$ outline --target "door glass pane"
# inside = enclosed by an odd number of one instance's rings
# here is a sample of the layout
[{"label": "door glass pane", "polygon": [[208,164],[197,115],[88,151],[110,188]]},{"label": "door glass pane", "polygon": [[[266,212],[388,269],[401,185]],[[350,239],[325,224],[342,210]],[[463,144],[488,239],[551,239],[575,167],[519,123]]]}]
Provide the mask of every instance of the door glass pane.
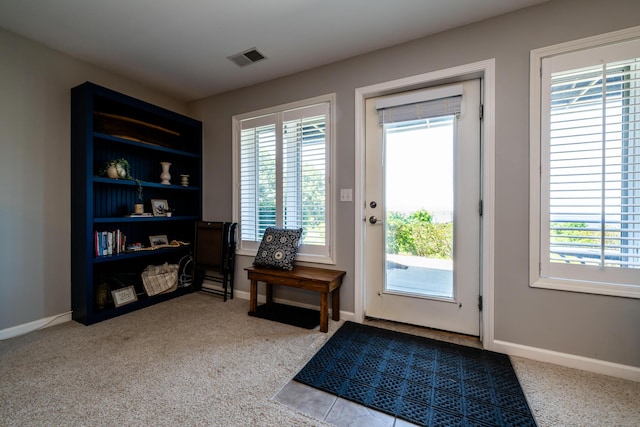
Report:
[{"label": "door glass pane", "polygon": [[385,218],[383,224],[385,228],[386,260],[385,291],[389,292],[439,298],[454,298],[453,265],[454,135],[454,115],[432,119],[388,124],[384,125],[384,151]]}]

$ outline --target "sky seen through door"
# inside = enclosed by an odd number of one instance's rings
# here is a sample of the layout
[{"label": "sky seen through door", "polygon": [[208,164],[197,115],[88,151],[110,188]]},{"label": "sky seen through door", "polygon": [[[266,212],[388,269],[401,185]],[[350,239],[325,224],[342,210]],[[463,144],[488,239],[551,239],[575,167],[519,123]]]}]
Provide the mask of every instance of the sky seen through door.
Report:
[{"label": "sky seen through door", "polygon": [[453,213],[453,133],[451,129],[453,122],[453,116],[434,119],[405,122],[385,125],[385,133],[386,205],[387,211],[410,213],[423,209],[428,211],[433,217],[433,222],[451,222]]}]

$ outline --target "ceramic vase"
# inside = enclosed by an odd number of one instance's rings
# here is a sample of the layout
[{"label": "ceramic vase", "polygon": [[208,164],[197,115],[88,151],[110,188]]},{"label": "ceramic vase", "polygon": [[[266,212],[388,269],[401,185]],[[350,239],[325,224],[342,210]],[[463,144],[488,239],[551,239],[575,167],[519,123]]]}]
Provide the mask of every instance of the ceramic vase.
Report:
[{"label": "ceramic vase", "polygon": [[172,184],[171,183],[170,181],[171,177],[169,170],[170,167],[172,163],[168,162],[160,162],[162,167],[162,173],[160,174],[161,184],[168,185]]},{"label": "ceramic vase", "polygon": [[110,178],[114,179],[125,178],[126,176],[126,171],[121,165],[117,164],[113,164],[111,165],[110,165],[106,172],[106,175]]}]

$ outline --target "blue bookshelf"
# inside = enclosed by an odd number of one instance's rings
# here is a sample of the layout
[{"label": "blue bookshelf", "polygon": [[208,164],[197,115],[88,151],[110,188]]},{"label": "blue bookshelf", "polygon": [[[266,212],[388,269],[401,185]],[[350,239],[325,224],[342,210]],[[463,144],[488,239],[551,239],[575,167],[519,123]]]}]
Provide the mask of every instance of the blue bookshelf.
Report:
[{"label": "blue bookshelf", "polygon": [[[178,264],[192,252],[195,236],[195,223],[201,219],[202,205],[202,123],[196,120],[86,81],[71,90],[71,134],[72,196],[71,201],[72,219],[72,319],[88,325],[117,316],[191,292],[193,286],[182,286],[173,292],[151,296],[147,296],[142,285],[141,273],[149,265]],[[133,179],[115,179],[104,176],[102,172],[105,163],[115,159],[126,159],[129,164],[129,174]],[[136,292],[136,300],[123,305],[115,304],[109,292],[133,286]],[[150,236],[166,236],[169,241],[187,242],[182,246],[151,249]],[[112,237],[111,253],[98,255],[96,233],[104,233]],[[172,217],[154,215],[150,200],[163,200],[174,210]],[[171,185],[160,184],[161,162],[170,162]],[[141,203],[151,216],[131,217],[136,203]],[[139,242],[143,250],[127,250],[128,245]],[[188,183],[182,183],[181,175],[188,175]],[[105,284],[109,290],[105,300]],[[142,201],[138,196],[142,190]]]}]

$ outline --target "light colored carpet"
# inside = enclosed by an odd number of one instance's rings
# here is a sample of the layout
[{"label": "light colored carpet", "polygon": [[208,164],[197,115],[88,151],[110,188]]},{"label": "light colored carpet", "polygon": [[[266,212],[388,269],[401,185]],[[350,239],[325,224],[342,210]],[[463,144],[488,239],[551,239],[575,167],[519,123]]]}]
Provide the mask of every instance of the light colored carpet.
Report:
[{"label": "light colored carpet", "polygon": [[[202,293],[195,293],[88,327],[71,322],[0,342],[0,426],[110,426],[114,425],[141,426],[195,425],[200,426],[317,426],[325,424],[273,401],[272,397],[295,375],[342,323],[331,321],[329,335],[247,316],[249,302],[237,298],[224,304],[220,298]],[[540,427],[571,426],[640,426],[640,383],[585,372],[520,358],[512,358],[514,366]]]},{"label": "light colored carpet", "polygon": [[[317,421],[271,400],[274,394],[288,382],[329,337],[325,334],[247,316],[249,301],[237,299],[224,303],[219,298],[198,292],[88,327],[71,322],[0,342],[0,426],[179,426],[304,426],[319,425]],[[339,325],[331,321],[330,331],[335,331]]]}]

